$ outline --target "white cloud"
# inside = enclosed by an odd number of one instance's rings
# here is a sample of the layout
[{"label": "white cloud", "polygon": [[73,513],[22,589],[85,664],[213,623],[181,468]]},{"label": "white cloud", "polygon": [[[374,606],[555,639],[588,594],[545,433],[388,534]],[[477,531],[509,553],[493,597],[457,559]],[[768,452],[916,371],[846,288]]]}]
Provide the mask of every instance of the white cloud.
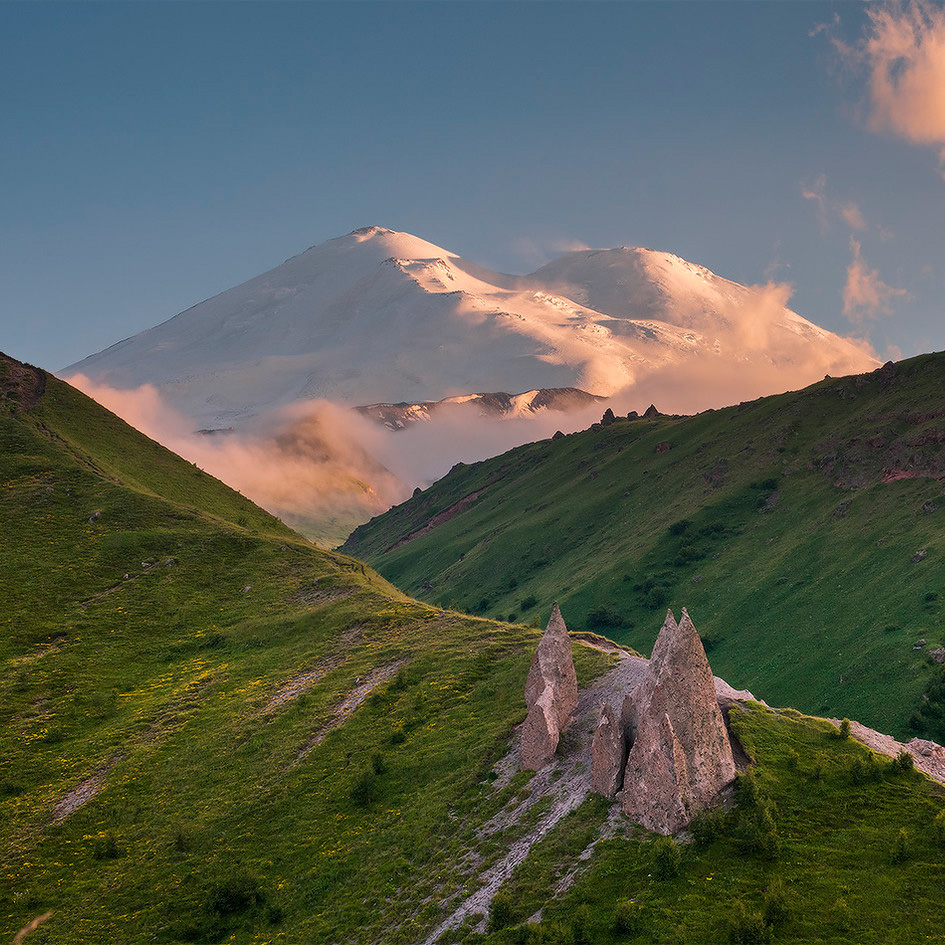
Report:
[{"label": "white cloud", "polygon": [[871,269],[862,258],[860,243],[851,237],[850,244],[853,257],[847,271],[846,281],[843,291],[843,314],[852,322],[856,324],[885,315],[892,314],[892,301],[898,298],[908,298],[907,290],[892,287],[884,282],[876,269]]},{"label": "white cloud", "polygon": [[869,72],[869,125],[875,131],[888,131],[914,143],[938,147],[941,162],[945,165],[945,8],[922,0],[911,0],[903,5],[870,4],[867,8],[869,23],[867,34],[856,47],[849,47],[837,40],[833,41],[841,52],[865,64]]}]

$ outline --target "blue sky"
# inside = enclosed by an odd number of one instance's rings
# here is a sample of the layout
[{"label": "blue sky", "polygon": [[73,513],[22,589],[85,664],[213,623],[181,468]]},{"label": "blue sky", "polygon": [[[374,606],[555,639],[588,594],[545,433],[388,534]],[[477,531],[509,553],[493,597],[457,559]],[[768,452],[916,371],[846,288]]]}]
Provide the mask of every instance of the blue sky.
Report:
[{"label": "blue sky", "polygon": [[0,265],[2,350],[55,370],[265,270],[316,243],[371,223],[410,231],[482,264],[505,271],[527,272],[569,246],[641,245],[671,251],[740,282],[788,281],[795,287],[791,307],[829,329],[870,339],[880,354],[945,349],[945,185],[940,154],[945,134],[945,97],[933,94],[945,77],[945,14],[940,3],[891,8],[854,3],[705,1],[637,3],[0,3]]}]

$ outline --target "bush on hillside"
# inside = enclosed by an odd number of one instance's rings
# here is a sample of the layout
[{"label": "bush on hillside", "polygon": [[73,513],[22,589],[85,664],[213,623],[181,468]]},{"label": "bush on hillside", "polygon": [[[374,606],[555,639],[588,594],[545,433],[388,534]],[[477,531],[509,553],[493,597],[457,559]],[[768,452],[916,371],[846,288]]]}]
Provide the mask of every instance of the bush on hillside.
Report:
[{"label": "bush on hillside", "polygon": [[377,776],[373,769],[366,769],[358,778],[353,785],[350,791],[350,797],[353,803],[358,807],[364,808],[369,806],[375,798],[377,793]]},{"label": "bush on hillside", "polygon": [[661,836],[653,843],[653,873],[656,879],[663,880],[674,878],[679,875],[681,864],[681,855],[679,847],[671,837]]},{"label": "bush on hillside", "polygon": [[894,864],[902,864],[910,858],[911,851],[908,836],[904,828],[901,828],[893,846],[891,858]]},{"label": "bush on hillside", "polygon": [[783,924],[789,916],[790,912],[787,898],[782,881],[779,877],[774,877],[770,882],[765,892],[763,903],[763,917],[766,924],[773,928]]},{"label": "bush on hillside", "polygon": [[488,924],[488,932],[494,932],[505,928],[513,923],[513,908],[511,900],[506,893],[499,892],[493,898],[490,908]]},{"label": "bush on hillside", "polygon": [[743,902],[739,901],[735,905],[734,912],[729,927],[729,941],[735,945],[765,945],[772,941],[772,930],[761,913],[747,908]]},{"label": "bush on hillside", "polygon": [[603,630],[622,627],[625,625],[625,619],[615,608],[603,605],[596,608],[589,613],[586,621],[588,629],[593,630]]},{"label": "bush on hillside", "polygon": [[614,933],[622,935],[634,935],[639,933],[642,927],[642,906],[634,901],[628,900],[617,903],[611,927]]}]

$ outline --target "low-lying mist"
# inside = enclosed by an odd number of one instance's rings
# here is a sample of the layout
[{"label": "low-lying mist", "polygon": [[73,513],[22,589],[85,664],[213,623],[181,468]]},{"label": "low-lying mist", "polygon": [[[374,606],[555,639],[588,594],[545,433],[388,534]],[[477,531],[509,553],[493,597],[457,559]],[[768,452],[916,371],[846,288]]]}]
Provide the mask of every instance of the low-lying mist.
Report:
[{"label": "low-lying mist", "polygon": [[195,421],[172,408],[153,385],[121,390],[97,384],[81,374],[68,377],[69,382],[135,427],[239,491],[310,538],[329,548],[337,545],[359,524],[407,498],[416,487],[425,487],[459,462],[472,463],[560,431],[567,433],[587,428],[609,406],[618,416],[634,409],[642,413],[651,402],[665,413],[686,414],[748,400],[782,390],[800,388],[837,369],[826,357],[821,364],[809,346],[806,358],[775,371],[757,364],[736,365],[708,355],[692,358],[684,365],[656,370],[606,402],[569,413],[541,411],[531,417],[498,419],[479,416],[474,407],[459,405],[440,408],[431,419],[396,432],[368,420],[349,407],[322,400],[302,401],[248,418],[236,429],[198,433]]}]

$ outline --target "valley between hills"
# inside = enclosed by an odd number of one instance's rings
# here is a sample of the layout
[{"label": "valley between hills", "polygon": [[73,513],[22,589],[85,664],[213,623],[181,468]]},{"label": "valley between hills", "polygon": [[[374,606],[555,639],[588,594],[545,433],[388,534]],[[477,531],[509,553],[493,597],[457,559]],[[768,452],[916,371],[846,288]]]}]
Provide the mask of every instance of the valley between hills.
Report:
[{"label": "valley between hills", "polygon": [[[611,418],[591,430],[529,445],[451,475],[355,533],[342,553],[320,550],[242,496],[149,439],[56,377],[5,357],[0,364],[0,538],[3,542],[0,731],[0,934],[16,942],[583,943],[664,942],[926,942],[940,937],[945,885],[945,788],[906,753],[870,751],[844,716],[901,737],[937,735],[940,562],[936,548],[941,504],[941,356],[933,355],[693,418]],[[637,827],[609,797],[582,793],[597,695],[652,646],[668,604],[690,611],[715,673],[741,691],[727,709],[740,772],[719,807],[702,812],[674,839]],[[554,600],[570,628],[578,711],[540,771],[521,770],[518,755],[531,664]]]}]

